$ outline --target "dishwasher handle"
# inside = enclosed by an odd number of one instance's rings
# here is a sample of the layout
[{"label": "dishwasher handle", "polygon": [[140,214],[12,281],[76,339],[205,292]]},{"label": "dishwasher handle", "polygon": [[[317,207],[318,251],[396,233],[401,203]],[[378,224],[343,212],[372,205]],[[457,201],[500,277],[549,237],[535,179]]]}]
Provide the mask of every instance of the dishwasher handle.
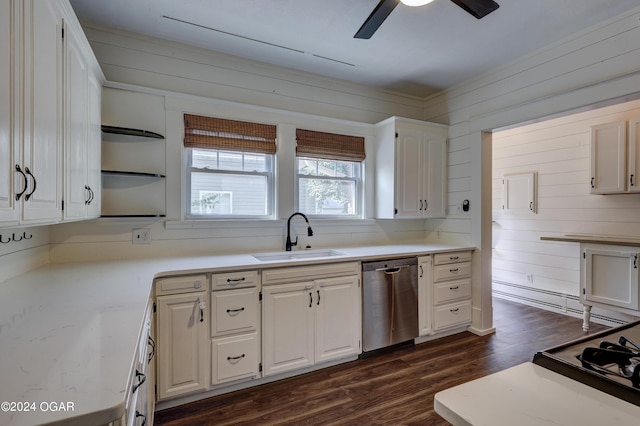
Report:
[{"label": "dishwasher handle", "polygon": [[388,275],[393,275],[398,273],[404,268],[408,268],[411,266],[407,265],[401,265],[403,266],[389,267],[381,268],[374,270],[378,272],[383,272]]}]

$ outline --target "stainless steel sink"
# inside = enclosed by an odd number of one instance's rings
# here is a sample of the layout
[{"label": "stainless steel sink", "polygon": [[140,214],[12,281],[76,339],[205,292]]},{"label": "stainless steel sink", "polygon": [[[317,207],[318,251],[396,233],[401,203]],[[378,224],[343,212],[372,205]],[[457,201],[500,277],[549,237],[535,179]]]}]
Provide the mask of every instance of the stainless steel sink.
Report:
[{"label": "stainless steel sink", "polygon": [[344,253],[330,249],[324,250],[308,250],[276,252],[277,253],[264,253],[252,254],[253,257],[258,260],[264,262],[303,259],[311,259],[344,256]]}]

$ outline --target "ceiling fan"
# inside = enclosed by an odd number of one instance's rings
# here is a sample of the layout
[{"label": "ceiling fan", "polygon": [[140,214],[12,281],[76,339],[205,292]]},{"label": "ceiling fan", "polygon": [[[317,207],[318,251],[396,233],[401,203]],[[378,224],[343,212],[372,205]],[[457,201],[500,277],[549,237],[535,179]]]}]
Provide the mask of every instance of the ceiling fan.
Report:
[{"label": "ceiling fan", "polygon": [[[354,36],[354,38],[369,39],[377,30],[384,21],[399,3],[402,0],[381,0]],[[495,10],[500,6],[492,0],[450,0],[478,19],[482,18]],[[417,2],[416,0],[410,1],[403,1],[403,3],[415,6],[426,4],[433,0],[424,0]]]}]

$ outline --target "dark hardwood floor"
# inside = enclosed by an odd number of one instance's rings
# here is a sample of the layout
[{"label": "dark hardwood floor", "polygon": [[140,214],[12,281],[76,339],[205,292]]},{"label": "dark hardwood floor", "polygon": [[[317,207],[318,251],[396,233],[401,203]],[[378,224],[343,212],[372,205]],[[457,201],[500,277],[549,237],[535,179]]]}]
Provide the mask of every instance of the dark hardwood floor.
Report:
[{"label": "dark hardwood floor", "polygon": [[[400,348],[384,353],[299,376],[195,402],[156,413],[155,424],[168,426],[225,425],[441,425],[448,424],[432,410],[434,395],[439,391],[531,360],[535,352],[585,335],[581,328],[581,320],[494,298],[494,324],[497,330],[495,334],[480,337],[467,332],[418,345]],[[608,327],[592,324],[591,334]]]}]

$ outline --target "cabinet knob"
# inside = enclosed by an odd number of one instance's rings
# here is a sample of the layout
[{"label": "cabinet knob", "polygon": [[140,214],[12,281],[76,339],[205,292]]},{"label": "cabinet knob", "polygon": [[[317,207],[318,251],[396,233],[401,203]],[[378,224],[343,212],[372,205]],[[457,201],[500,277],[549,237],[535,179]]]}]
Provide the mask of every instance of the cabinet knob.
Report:
[{"label": "cabinet knob", "polygon": [[197,289],[201,288],[201,282],[200,280],[195,280],[197,281],[194,281],[193,286],[196,290]]}]

